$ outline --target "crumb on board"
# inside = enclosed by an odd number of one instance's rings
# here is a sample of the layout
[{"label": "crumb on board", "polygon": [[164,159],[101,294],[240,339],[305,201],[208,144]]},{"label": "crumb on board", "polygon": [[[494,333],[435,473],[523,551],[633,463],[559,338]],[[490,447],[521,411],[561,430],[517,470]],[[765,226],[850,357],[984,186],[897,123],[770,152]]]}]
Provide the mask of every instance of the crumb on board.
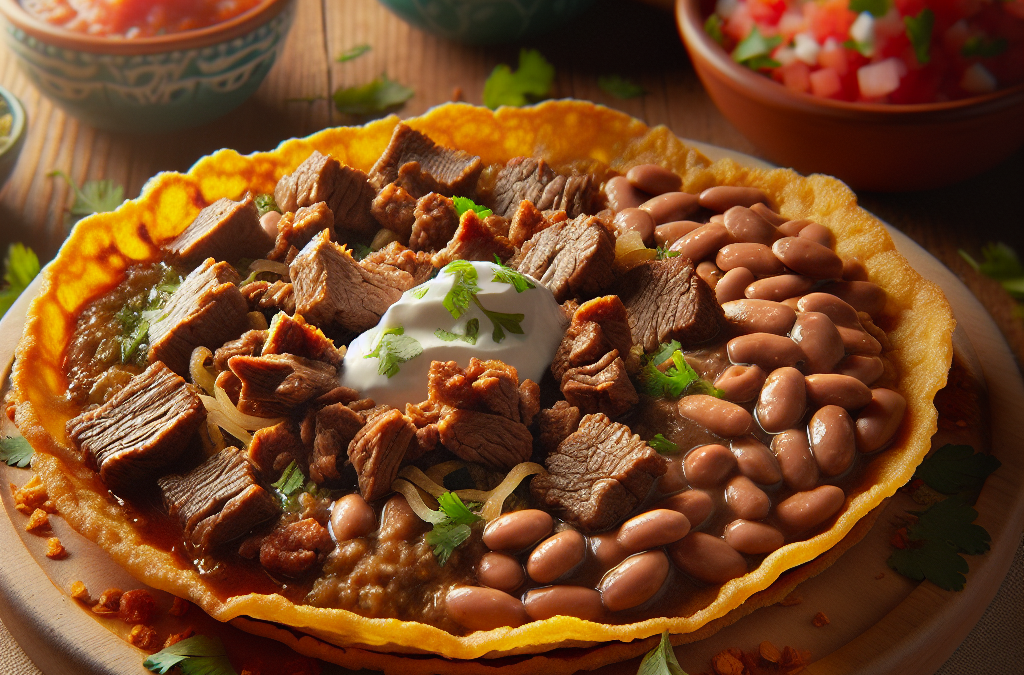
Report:
[{"label": "crumb on board", "polygon": [[883,579],[886,575],[885,576],[885,572],[881,572],[875,576],[875,580],[879,580]]},{"label": "crumb on board", "polygon": [[162,648],[165,649],[183,640],[192,636],[195,632],[193,628],[190,625],[181,632],[169,635],[164,642]]},{"label": "crumb on board", "polygon": [[78,580],[73,582],[70,588],[70,594],[73,599],[88,603],[90,599],[86,585],[82,581]]},{"label": "crumb on board", "polygon": [[779,602],[780,605],[785,606],[793,606],[798,605],[802,603],[802,598],[794,593],[791,593],[788,595]]},{"label": "crumb on board", "polygon": [[777,663],[781,660],[782,656],[781,652],[774,644],[769,641],[762,641],[758,648],[758,652],[761,658],[770,663]]},{"label": "crumb on board", "polygon": [[34,475],[20,488],[10,482],[10,487],[16,509],[26,515],[30,515],[36,510],[41,509],[49,513],[55,513],[56,509],[50,501],[45,487],[38,475]]},{"label": "crumb on board", "polygon": [[823,627],[830,624],[830,621],[827,615],[823,612],[819,611],[815,615],[812,620],[813,625],[817,627]]},{"label": "crumb on board", "polygon": [[141,649],[149,651],[155,651],[159,644],[158,638],[155,630],[152,628],[143,624],[136,624],[131,630],[127,639],[129,643]]},{"label": "crumb on board", "polygon": [[46,557],[53,560],[63,560],[68,556],[68,552],[57,537],[50,537],[47,541]]},{"label": "crumb on board", "polygon": [[149,621],[156,607],[156,601],[148,591],[143,589],[133,589],[122,594],[119,601],[118,617],[127,624],[143,624]]},{"label": "crumb on board", "polygon": [[787,646],[780,651],[771,641],[762,641],[755,650],[745,651],[734,648],[727,649],[714,656],[711,661],[713,675],[795,675],[803,671],[811,661],[811,652],[804,650],[800,650]]},{"label": "crumb on board", "polygon": [[168,612],[172,616],[179,617],[183,616],[188,611],[190,604],[187,600],[178,597],[174,597],[172,605]]},{"label": "crumb on board", "polygon": [[461,87],[456,86],[453,90],[451,96],[451,102],[460,102],[464,100],[464,96],[463,91]]},{"label": "crumb on board", "polygon": [[712,659],[712,667],[716,675],[743,675],[745,668],[741,659],[742,651],[738,657],[737,654],[738,650],[732,649],[728,649],[716,655]]},{"label": "crumb on board", "polygon": [[94,613],[105,616],[118,614],[120,608],[120,600],[123,593],[120,589],[114,588],[110,588],[103,592],[92,609]]},{"label": "crumb on board", "polygon": [[29,532],[38,533],[39,531],[48,529],[50,524],[47,512],[40,508],[36,508],[31,514],[25,526],[25,530]]}]

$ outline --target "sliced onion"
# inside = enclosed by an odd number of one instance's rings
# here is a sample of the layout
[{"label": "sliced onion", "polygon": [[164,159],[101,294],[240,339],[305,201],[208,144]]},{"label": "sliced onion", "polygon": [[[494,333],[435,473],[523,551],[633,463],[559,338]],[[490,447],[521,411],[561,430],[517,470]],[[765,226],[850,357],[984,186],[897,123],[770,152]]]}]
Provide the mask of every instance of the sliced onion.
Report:
[{"label": "sliced onion", "polygon": [[429,467],[426,472],[427,477],[436,483],[441,484],[446,476],[466,466],[465,462],[458,460],[451,460]]},{"label": "sliced onion", "polygon": [[407,466],[402,469],[398,475],[422,489],[432,496],[436,498],[449,491],[443,486],[439,484],[426,475],[423,471],[414,466]]},{"label": "sliced onion", "polygon": [[240,427],[249,430],[255,430],[275,425],[283,421],[285,418],[267,418],[245,414],[239,411],[223,388],[219,385],[215,385],[215,394],[217,402],[221,405],[222,412]]},{"label": "sliced onion", "polygon": [[425,504],[421,495],[417,487],[408,481],[400,479],[395,479],[391,485],[391,489],[402,494],[405,498],[410,507],[416,515],[426,522],[435,523],[443,522],[447,517],[443,512],[431,509]]},{"label": "sliced onion", "polygon": [[249,312],[247,316],[250,328],[254,330],[267,330],[269,326],[265,317],[262,312],[255,311]]},{"label": "sliced onion", "polygon": [[270,272],[285,277],[289,277],[289,266],[281,262],[263,259],[253,261],[248,268],[251,274],[257,274],[263,272]]},{"label": "sliced onion", "polygon": [[530,462],[524,462],[513,467],[500,484],[491,491],[485,502],[481,511],[481,515],[485,521],[489,522],[500,515],[505,499],[516,489],[523,479],[530,475],[547,473],[543,466]]},{"label": "sliced onion", "polygon": [[208,418],[209,422],[218,426],[237,439],[247,448],[252,440],[252,435],[240,426],[228,418],[221,409],[209,411]]},{"label": "sliced onion", "polygon": [[190,359],[189,370],[193,383],[199,386],[208,394],[214,394],[215,382],[213,375],[207,369],[205,365],[207,359],[212,358],[213,355],[210,349],[201,346],[194,349]]}]

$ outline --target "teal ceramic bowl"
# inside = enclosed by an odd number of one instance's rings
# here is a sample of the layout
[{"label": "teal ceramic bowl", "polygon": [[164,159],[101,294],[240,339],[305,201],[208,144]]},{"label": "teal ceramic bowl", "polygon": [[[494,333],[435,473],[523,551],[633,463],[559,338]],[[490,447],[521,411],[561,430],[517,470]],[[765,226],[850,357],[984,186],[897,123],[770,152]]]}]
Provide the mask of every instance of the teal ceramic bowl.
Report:
[{"label": "teal ceramic bowl", "polygon": [[576,17],[593,4],[594,0],[380,0],[382,4],[411,25],[444,38],[469,44],[493,44],[513,42],[538,35],[558,27]]},{"label": "teal ceramic bowl", "polygon": [[27,118],[23,107],[18,99],[4,88],[0,86],[0,117],[11,114],[11,123],[9,129],[0,139],[0,188],[2,188],[13,169],[24,144]]},{"label": "teal ceramic bowl", "polygon": [[20,66],[41,92],[72,115],[95,127],[116,131],[151,133],[194,127],[226,114],[254,93],[278,57],[294,17],[295,0],[268,0],[235,18],[205,28],[144,38],[111,38],[78,33],[48,24],[28,14],[16,0],[0,0],[3,37],[16,55]]}]

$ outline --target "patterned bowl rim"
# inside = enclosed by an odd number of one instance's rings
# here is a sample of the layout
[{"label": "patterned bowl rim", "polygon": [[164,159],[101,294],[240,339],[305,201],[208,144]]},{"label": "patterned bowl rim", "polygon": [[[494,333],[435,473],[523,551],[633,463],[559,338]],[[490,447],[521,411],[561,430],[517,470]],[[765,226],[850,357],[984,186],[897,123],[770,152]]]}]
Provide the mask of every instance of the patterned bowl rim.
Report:
[{"label": "patterned bowl rim", "polygon": [[6,139],[0,141],[0,161],[4,158],[11,149],[17,146],[21,136],[24,134],[26,125],[26,114],[20,101],[15,95],[5,88],[0,85],[0,98],[6,108],[6,112],[10,113],[12,117],[12,123],[10,131]]},{"label": "patterned bowl rim", "polygon": [[151,54],[207,47],[242,36],[266,23],[286,10],[296,0],[262,0],[259,5],[229,20],[202,28],[152,37],[134,38],[118,38],[95,36],[68,30],[50,24],[31,15],[23,8],[18,0],[0,0],[0,13],[11,25],[45,44],[69,50],[126,56]]}]

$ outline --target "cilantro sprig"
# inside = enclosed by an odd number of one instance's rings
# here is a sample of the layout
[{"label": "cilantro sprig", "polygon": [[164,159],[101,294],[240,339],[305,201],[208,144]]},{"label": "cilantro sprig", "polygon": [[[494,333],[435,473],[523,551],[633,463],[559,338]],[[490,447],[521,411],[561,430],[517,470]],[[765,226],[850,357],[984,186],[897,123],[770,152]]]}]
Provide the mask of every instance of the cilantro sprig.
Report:
[{"label": "cilantro sprig", "polygon": [[485,82],[483,93],[483,102],[486,107],[493,109],[503,106],[523,106],[540,100],[549,96],[554,82],[555,72],[554,66],[547,61],[539,51],[532,49],[521,49],[519,56],[518,69],[514,71],[506,64],[497,65]]},{"label": "cilantro sprig", "polygon": [[360,117],[368,117],[381,114],[400,107],[413,97],[415,93],[413,89],[390,79],[385,73],[370,82],[363,85],[359,85],[337,89],[332,96],[335,108],[340,113]]},{"label": "cilantro sprig", "polygon": [[465,213],[469,211],[474,211],[479,218],[483,219],[493,214],[492,210],[477,204],[471,198],[456,195],[453,199],[453,204],[456,208],[457,214],[460,218]]},{"label": "cilantro sprig", "polygon": [[148,670],[162,675],[170,672],[172,668],[178,667],[183,675],[237,675],[228,658],[223,644],[218,638],[201,635],[196,635],[180,641],[146,658],[143,664]]},{"label": "cilantro sprig", "polygon": [[617,74],[598,76],[598,86],[606,93],[620,99],[630,99],[645,96],[648,92],[643,86],[629,79]]},{"label": "cilantro sprig", "polygon": [[459,340],[475,346],[479,332],[479,320],[474,318],[468,321],[466,325],[466,332],[463,334],[449,331],[439,328],[435,331],[435,336],[444,341],[451,342]]},{"label": "cilantro sprig", "polygon": [[298,464],[293,459],[284,470],[278,480],[270,485],[279,493],[280,499],[285,509],[291,511],[296,511],[300,509],[300,504],[298,500],[299,495],[305,492],[315,497],[329,496],[330,491],[319,486],[311,480],[307,480]]},{"label": "cilantro sprig", "polygon": [[[443,272],[454,277],[453,287],[445,296],[442,303],[454,319],[458,319],[469,309],[470,303],[475,304],[492,323],[492,339],[497,343],[506,338],[505,331],[515,334],[524,334],[521,324],[526,315],[519,313],[505,313],[488,310],[476,296],[482,289],[478,286],[479,276],[477,270],[470,261],[456,260],[444,267]],[[498,267],[493,280],[512,284],[518,292],[534,287],[530,281],[511,268]]]},{"label": "cilantro sprig", "polygon": [[711,14],[706,21],[704,25],[704,30],[709,36],[713,40],[720,45],[724,43],[725,39],[723,29],[723,23],[721,17],[716,14]]},{"label": "cilantro sprig", "polygon": [[124,201],[124,188],[108,179],[85,181],[80,188],[63,170],[52,170],[46,176],[51,177],[60,177],[72,188],[74,200],[65,217],[65,226],[68,231],[81,219],[92,214],[112,211],[119,207]]},{"label": "cilantro sprig", "polygon": [[982,261],[978,262],[964,250],[959,250],[960,255],[978,272],[1001,282],[1004,289],[1012,296],[1018,299],[1024,299],[1024,266],[1013,249],[1003,242],[986,244],[982,249]]},{"label": "cilantro sprig", "polygon": [[679,446],[675,443],[669,440],[662,434],[659,433],[648,441],[648,445],[660,454],[674,454],[679,452]]},{"label": "cilantro sprig", "polygon": [[467,505],[453,492],[442,493],[438,498],[439,508],[438,512],[444,515],[439,522],[434,523],[432,531],[425,536],[425,540],[429,545],[434,546],[434,552],[440,566],[444,566],[456,548],[463,543],[470,537],[472,532],[471,525],[483,519],[470,509],[479,508],[479,504],[471,503]]},{"label": "cilantro sprig", "polygon": [[536,285],[527,277],[518,271],[501,263],[499,257],[495,253],[494,262],[498,267],[494,271],[494,276],[492,281],[508,284],[513,286],[518,294],[527,290],[536,288]]},{"label": "cilantro sprig", "polygon": [[363,358],[378,358],[378,374],[385,375],[390,378],[399,372],[399,365],[419,356],[423,351],[422,345],[413,337],[404,335],[404,327],[397,327],[384,330],[374,350]]},{"label": "cilantro sprig", "polygon": [[756,24],[747,36],[734,49],[731,56],[733,60],[753,70],[757,70],[777,67],[782,64],[770,57],[771,52],[783,41],[780,36],[767,37],[761,34]]},{"label": "cilantro sprig", "polygon": [[354,46],[344,51],[337,56],[335,60],[336,62],[341,63],[347,62],[355,59],[369,52],[372,48],[370,44],[362,43]]},{"label": "cilantro sprig", "polygon": [[254,200],[258,213],[260,217],[271,211],[281,212],[281,209],[277,204],[273,194],[267,193],[257,194]]},{"label": "cilantro sprig", "polygon": [[971,446],[946,444],[927,457],[917,469],[914,477],[923,481],[931,488],[945,495],[960,495],[969,500],[980,491],[987,477],[1001,466],[1001,462],[991,455],[975,451]]},{"label": "cilantro sprig", "polygon": [[916,16],[904,16],[903,20],[907,37],[913,47],[917,61],[922,65],[930,63],[930,48],[935,16],[931,9],[925,8]]},{"label": "cilantro sprig", "polygon": [[[658,351],[648,358],[640,373],[639,382],[641,391],[649,396],[658,397],[679,398],[684,392],[706,394],[721,398],[725,393],[701,378],[685,359],[679,342],[673,341],[662,344]],[[670,359],[673,363],[663,372],[658,366]]]},{"label": "cilantro sprig", "polygon": [[11,466],[22,468],[27,468],[35,451],[24,437],[18,436],[0,438],[0,460]]},{"label": "cilantro sprig", "polygon": [[7,286],[0,291],[0,316],[4,315],[40,271],[40,264],[37,256],[32,250],[20,243],[14,243],[9,246],[8,252],[5,262],[5,269],[3,278]]},{"label": "cilantro sprig", "polygon": [[667,630],[661,636],[660,644],[646,654],[641,662],[637,675],[687,675],[678,662],[671,644]]},{"label": "cilantro sprig", "polygon": [[133,297],[117,312],[116,317],[121,325],[122,333],[118,337],[120,348],[121,362],[126,364],[145,365],[148,351],[149,331],[153,323],[160,320],[163,315],[163,309],[173,293],[181,283],[181,278],[172,267],[166,266],[160,282],[146,293]]}]

